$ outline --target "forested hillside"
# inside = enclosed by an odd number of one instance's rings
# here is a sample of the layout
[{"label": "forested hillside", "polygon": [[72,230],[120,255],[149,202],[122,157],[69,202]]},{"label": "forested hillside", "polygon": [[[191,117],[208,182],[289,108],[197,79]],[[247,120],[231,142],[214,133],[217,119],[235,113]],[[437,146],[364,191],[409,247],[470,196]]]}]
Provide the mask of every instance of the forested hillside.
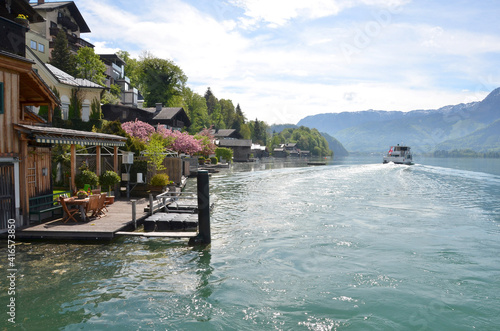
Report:
[{"label": "forested hillside", "polygon": [[291,128],[285,129],[279,133],[274,134],[272,138],[272,145],[276,146],[281,144],[290,143],[297,143],[296,147],[302,150],[306,150],[310,151],[312,155],[317,156],[328,156],[332,155],[332,151],[328,148],[328,143],[324,137],[316,129],[312,129],[302,126],[298,128]]},{"label": "forested hillside", "polygon": [[349,152],[383,152],[389,146],[399,143],[410,145],[417,152],[428,153],[438,149],[464,149],[469,148],[482,152],[494,151],[499,149],[500,132],[494,122],[500,120],[500,89],[495,89],[483,101],[444,107],[432,110],[417,110],[408,112],[386,111],[376,111],[372,110],[348,113],[347,112],[339,113],[321,114],[307,117],[298,122],[298,125],[305,125],[325,132],[336,137]]}]

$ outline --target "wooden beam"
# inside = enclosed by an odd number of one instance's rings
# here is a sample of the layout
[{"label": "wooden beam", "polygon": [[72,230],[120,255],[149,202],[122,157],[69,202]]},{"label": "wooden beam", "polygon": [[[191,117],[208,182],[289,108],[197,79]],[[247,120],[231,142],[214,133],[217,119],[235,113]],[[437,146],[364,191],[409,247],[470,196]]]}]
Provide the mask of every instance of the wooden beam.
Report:
[{"label": "wooden beam", "polygon": [[70,189],[72,192],[76,190],[75,178],[76,176],[76,148],[75,144],[71,144],[71,156],[70,160],[71,164],[71,176]]},{"label": "wooden beam", "polygon": [[23,213],[23,225],[29,225],[29,193],[27,179],[28,169],[27,171],[28,165],[28,140],[25,134],[23,134],[20,139],[21,155],[20,178],[20,187],[25,188],[21,192],[20,198],[21,206]]},{"label": "wooden beam", "polygon": [[118,175],[118,146],[114,146],[114,170]]},{"label": "wooden beam", "polygon": [[[119,176],[118,167],[118,146],[114,146],[114,170]],[[115,196],[119,197],[119,190],[120,184],[116,184],[114,188]]]},{"label": "wooden beam", "polygon": [[[97,176],[100,176],[101,174],[101,146],[97,145],[96,148],[96,172]],[[100,189],[100,184],[99,187]]]}]

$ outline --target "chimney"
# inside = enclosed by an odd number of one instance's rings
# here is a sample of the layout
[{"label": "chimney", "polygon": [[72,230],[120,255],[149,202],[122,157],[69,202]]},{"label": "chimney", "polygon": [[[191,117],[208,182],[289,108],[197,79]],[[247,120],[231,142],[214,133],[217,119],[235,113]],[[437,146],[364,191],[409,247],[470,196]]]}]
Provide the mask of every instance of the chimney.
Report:
[{"label": "chimney", "polygon": [[45,0],[38,0],[38,5],[44,4],[45,2]]},{"label": "chimney", "polygon": [[161,111],[162,109],[162,103],[156,103],[156,111]]}]

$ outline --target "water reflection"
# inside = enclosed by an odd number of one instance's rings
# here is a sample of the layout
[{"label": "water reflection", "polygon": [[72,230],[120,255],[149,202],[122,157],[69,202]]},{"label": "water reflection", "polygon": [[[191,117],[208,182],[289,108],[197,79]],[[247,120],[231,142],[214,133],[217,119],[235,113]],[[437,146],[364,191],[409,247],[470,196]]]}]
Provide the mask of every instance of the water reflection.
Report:
[{"label": "water reflection", "polygon": [[213,267],[211,265],[211,257],[212,259],[210,247],[199,248],[199,255],[197,264],[198,264],[196,272],[199,278],[197,289],[197,295],[203,298],[208,299],[212,294],[214,290],[210,284],[210,279],[213,271]]}]

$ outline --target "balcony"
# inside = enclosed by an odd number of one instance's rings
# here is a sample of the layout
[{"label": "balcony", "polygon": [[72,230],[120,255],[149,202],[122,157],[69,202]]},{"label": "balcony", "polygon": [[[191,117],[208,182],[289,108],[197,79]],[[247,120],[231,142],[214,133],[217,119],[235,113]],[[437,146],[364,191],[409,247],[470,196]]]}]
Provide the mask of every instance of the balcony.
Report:
[{"label": "balcony", "polygon": [[0,50],[21,56],[25,58],[25,34],[28,30],[28,28],[12,21],[4,18],[0,16]]},{"label": "balcony", "polygon": [[59,16],[57,19],[57,23],[62,25],[64,27],[74,32],[78,30],[78,25],[72,21],[69,17],[65,16]]},{"label": "balcony", "polygon": [[80,46],[81,47],[87,47],[94,48],[95,46],[89,42],[83,39],[79,38],[78,37],[76,44]]}]

